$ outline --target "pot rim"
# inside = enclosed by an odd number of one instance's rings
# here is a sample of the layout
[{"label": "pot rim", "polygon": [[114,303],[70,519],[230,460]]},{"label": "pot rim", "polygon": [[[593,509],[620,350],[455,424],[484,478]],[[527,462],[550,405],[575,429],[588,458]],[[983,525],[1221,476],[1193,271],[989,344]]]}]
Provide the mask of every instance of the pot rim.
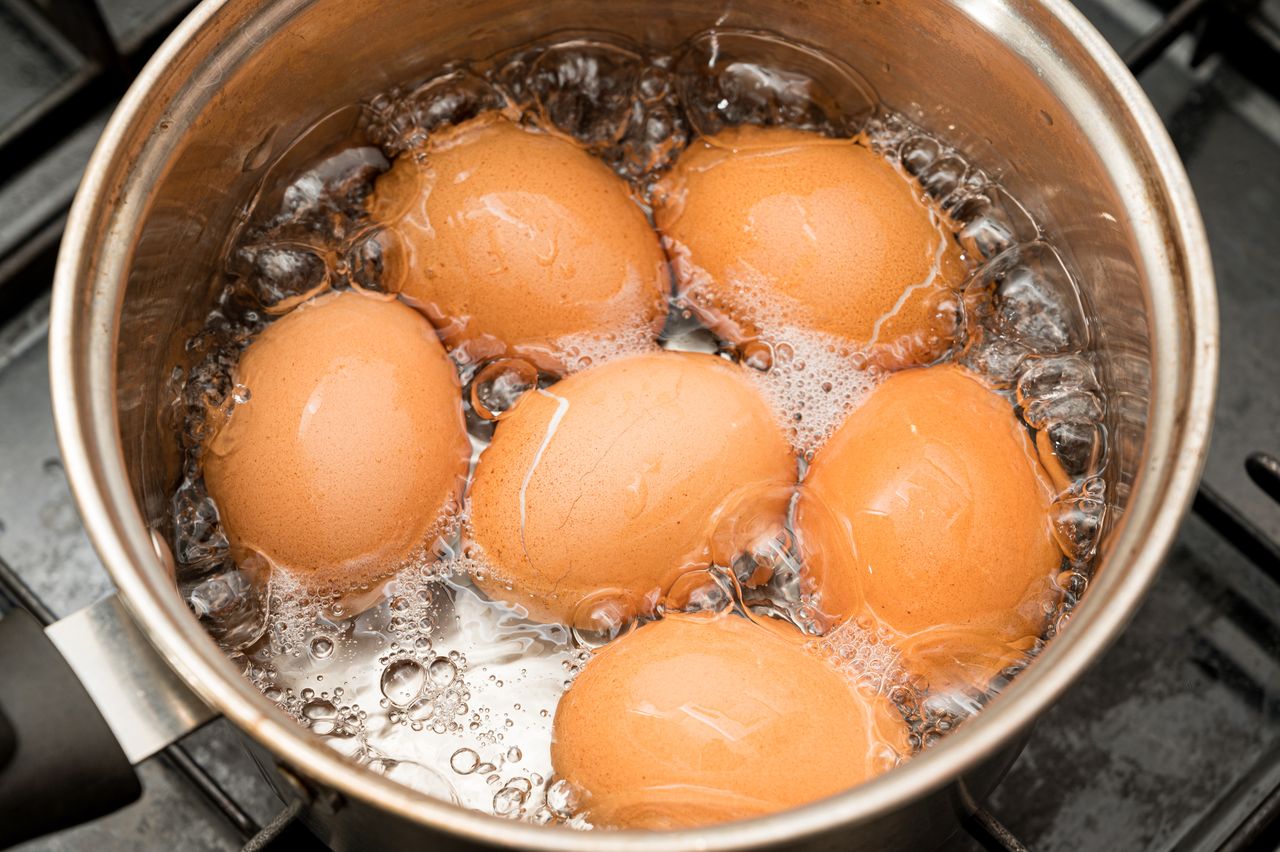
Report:
[{"label": "pot rim", "polygon": [[[1194,493],[1206,455],[1215,393],[1218,352],[1217,304],[1207,239],[1185,171],[1155,110],[1114,51],[1067,0],[1040,0],[1041,9],[1082,47],[1140,129],[1140,137],[1122,143],[1155,165],[1154,184],[1167,195],[1166,220],[1154,214],[1133,227],[1163,241],[1172,267],[1149,269],[1149,324],[1162,334],[1156,350],[1146,445],[1124,524],[1114,534],[1109,571],[1103,571],[1066,631],[989,706],[924,754],[887,774],[831,798],[779,814],[721,826],[672,832],[581,832],[516,823],[435,800],[352,763],[279,712],[232,665],[200,628],[170,584],[130,487],[116,415],[114,349],[125,282],[122,228],[94,229],[132,196],[110,197],[112,176],[129,171],[128,133],[154,89],[230,0],[204,0],[173,32],[142,70],[111,118],[93,154],[71,210],[57,264],[49,330],[52,393],[56,428],[67,473],[89,536],[141,629],[193,691],[300,775],[344,796],[480,843],[544,850],[642,850],[751,848],[799,839],[866,822],[892,811],[955,780],[1016,738],[1096,659],[1126,625],[1156,575]],[[983,0],[958,0],[960,10],[988,29],[1018,25],[1011,12]],[[1051,46],[1040,45],[1035,60],[1050,63],[1056,58]],[[1034,52],[1030,30],[1018,47]]]}]

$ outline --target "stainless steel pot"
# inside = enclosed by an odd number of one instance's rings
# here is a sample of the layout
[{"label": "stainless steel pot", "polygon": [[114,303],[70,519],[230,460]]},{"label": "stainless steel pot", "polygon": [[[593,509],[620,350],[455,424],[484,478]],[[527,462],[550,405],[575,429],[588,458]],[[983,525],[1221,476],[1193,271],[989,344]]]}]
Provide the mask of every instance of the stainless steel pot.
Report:
[{"label": "stainless steel pot", "polygon": [[[202,703],[237,724],[287,796],[303,798],[309,822],[338,849],[432,840],[446,847],[474,844],[541,849],[738,849],[790,844],[843,850],[921,848],[940,841],[997,781],[1033,722],[1120,632],[1151,582],[1192,495],[1206,450],[1217,362],[1217,320],[1211,267],[1201,222],[1182,167],[1150,103],[1110,48],[1065,0],[895,0],[872,4],[850,0],[570,0],[531,5],[515,0],[386,0],[371,5],[330,0],[205,0],[158,51],[120,105],[95,153],[71,213],[57,271],[50,337],[55,414],[66,466],[87,528],[140,632]],[[219,285],[218,260],[265,163],[324,115],[456,58],[481,58],[560,28],[609,30],[663,48],[713,24],[773,30],[842,58],[864,75],[885,102],[956,143],[973,161],[993,172],[1054,234],[1097,317],[1093,335],[1111,402],[1110,515],[1098,576],[1068,628],[1008,690],[941,744],[884,777],[826,801],[776,816],[704,830],[665,834],[577,833],[512,823],[433,801],[348,762],[274,709],[227,661],[178,597],[161,531],[177,469],[177,447],[163,416],[170,372],[182,359],[181,342],[200,324]],[[136,726],[167,736],[205,714],[153,678],[150,720]],[[96,667],[76,666],[100,682],[122,676],[108,654]],[[102,633],[84,617],[65,631]],[[106,604],[95,618],[121,633]]]}]

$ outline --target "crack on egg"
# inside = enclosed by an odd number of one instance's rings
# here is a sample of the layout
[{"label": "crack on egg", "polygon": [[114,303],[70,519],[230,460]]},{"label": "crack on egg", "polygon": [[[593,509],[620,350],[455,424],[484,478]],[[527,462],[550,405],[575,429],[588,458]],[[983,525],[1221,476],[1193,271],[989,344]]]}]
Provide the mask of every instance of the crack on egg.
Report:
[{"label": "crack on egg", "polygon": [[520,526],[519,530],[522,549],[526,561],[531,568],[535,568],[527,548],[526,533],[527,510],[526,499],[527,490],[535,471],[570,405],[568,399],[541,388],[537,392],[556,401],[556,409],[549,422],[546,434],[536,453],[533,461],[523,480],[519,493]]},{"label": "crack on egg", "polygon": [[937,216],[931,208],[928,212],[930,222],[937,230],[939,239],[930,271],[924,280],[908,287],[902,292],[893,306],[874,323],[870,340],[865,346],[868,350],[879,343],[879,337],[883,324],[898,313],[906,304],[912,295],[918,291],[932,287],[941,272],[943,259],[947,246],[947,234],[940,224]]},{"label": "crack on egg", "polygon": [[[615,437],[590,469],[584,472],[577,480],[580,486],[588,477],[592,475],[612,452],[623,438],[641,421],[637,420],[631,423]],[[585,490],[579,492],[570,505],[562,521],[557,527],[557,531],[562,530],[568,523],[571,518],[575,508],[586,494]]]}]

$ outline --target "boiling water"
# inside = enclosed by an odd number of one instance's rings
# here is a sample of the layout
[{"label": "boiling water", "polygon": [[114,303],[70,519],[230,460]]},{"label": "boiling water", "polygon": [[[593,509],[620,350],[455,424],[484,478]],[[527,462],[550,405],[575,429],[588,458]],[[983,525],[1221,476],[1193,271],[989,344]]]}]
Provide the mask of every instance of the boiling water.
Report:
[{"label": "boiling water", "polygon": [[[972,270],[959,302],[960,335],[943,359],[961,362],[1008,395],[1042,451],[1062,459],[1053,527],[1065,557],[1045,631],[1024,662],[1063,626],[1087,584],[1104,515],[1105,407],[1089,348],[1087,313],[1051,239],[1000,186],[949,146],[880,106],[855,72],[813,51],[757,34],[721,31],[696,37],[671,55],[654,56],[606,37],[534,45],[470,66],[456,66],[418,86],[385,93],[362,105],[356,140],[300,169],[287,151],[268,172],[227,257],[228,283],[202,332],[187,343],[191,369],[174,368],[172,383],[186,456],[172,512],[180,589],[205,626],[269,699],[342,753],[416,789],[500,816],[586,827],[573,810],[574,792],[550,774],[551,721],[560,696],[594,648],[634,625],[612,625],[595,634],[532,623],[473,589],[467,577],[487,569],[467,547],[464,520],[382,585],[324,596],[309,593],[278,573],[270,578],[236,565],[201,477],[199,448],[212,429],[208,413],[246,402],[247,392],[230,378],[240,351],[272,318],[328,288],[381,289],[378,235],[363,210],[374,180],[394,157],[421,149],[433,130],[492,109],[571,137],[628,179],[642,199],[690,140],[737,123],[784,125],[862,139],[922,188],[939,216],[953,223]],[[831,626],[801,593],[799,574],[805,558],[789,526],[763,529],[746,510],[730,514],[711,542],[715,566],[681,578],[662,600],[665,610],[734,609],[748,617],[785,619],[812,636],[811,644],[864,690],[889,696],[910,726],[912,750],[926,748],[986,701],[1022,664],[1006,670],[985,694],[938,694],[903,668],[889,636],[866,621]],[[839,341],[801,330],[735,347],[720,343],[698,322],[697,305],[676,301],[659,343],[637,336],[570,341],[570,371],[655,346],[716,352],[749,366],[804,461],[882,377]],[[557,379],[520,360],[481,361],[462,347],[451,352],[460,374],[475,460],[519,395],[548,387]],[[744,593],[743,583],[764,568],[772,579]],[[245,168],[259,168],[270,157],[256,150]],[[320,124],[311,137],[343,123],[350,115]]]},{"label": "boiling water", "polygon": [[546,807],[549,772],[550,721],[557,699],[586,656],[564,627],[530,624],[431,566],[408,568],[374,593],[374,604],[353,615],[364,603],[333,598],[314,599],[285,581],[275,581],[270,597],[271,625],[266,635],[245,654],[246,673],[267,695],[342,752],[398,780],[439,797],[508,816],[526,816],[543,822],[568,816],[554,800]]}]

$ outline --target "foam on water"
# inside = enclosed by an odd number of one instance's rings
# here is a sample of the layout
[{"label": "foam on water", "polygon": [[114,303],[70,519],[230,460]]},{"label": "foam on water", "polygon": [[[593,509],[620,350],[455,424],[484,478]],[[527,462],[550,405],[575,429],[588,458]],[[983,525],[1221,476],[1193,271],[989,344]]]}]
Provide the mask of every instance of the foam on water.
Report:
[{"label": "foam on water", "polygon": [[807,459],[861,402],[884,376],[879,370],[867,366],[860,354],[850,349],[848,343],[832,336],[789,328],[782,340],[772,344],[761,340],[749,342],[741,348],[740,358],[752,371],[753,378],[772,408],[797,451]]},{"label": "foam on water", "polygon": [[568,355],[568,366],[564,375],[570,375],[621,358],[656,351],[658,345],[646,323],[638,321],[630,329],[601,335],[585,334],[566,335],[557,341],[559,348]]}]

